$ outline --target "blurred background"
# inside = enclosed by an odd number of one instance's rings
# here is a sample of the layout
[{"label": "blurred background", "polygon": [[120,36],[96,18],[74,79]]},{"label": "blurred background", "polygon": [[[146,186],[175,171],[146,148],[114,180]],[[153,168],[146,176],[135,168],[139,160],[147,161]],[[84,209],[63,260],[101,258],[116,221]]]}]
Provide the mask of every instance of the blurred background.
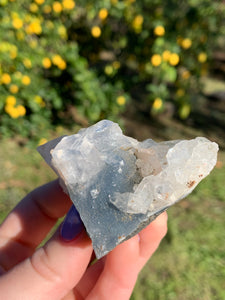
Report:
[{"label": "blurred background", "polygon": [[105,118],[118,122],[126,134],[139,139],[152,138],[157,141],[175,139],[189,139],[198,136],[204,136],[219,144],[220,150],[217,165],[209,177],[205,179],[189,197],[169,209],[169,226],[168,233],[157,252],[142,272],[132,296],[132,300],[150,299],[169,300],[225,299],[225,255],[224,246],[225,234],[224,230],[225,188],[224,184],[225,168],[225,1],[199,0],[176,1],[172,0],[101,0],[97,1],[51,0],[0,0],[0,167],[2,171],[0,175],[0,222],[4,219],[8,212],[24,195],[37,186],[55,178],[54,174],[45,164],[35,149],[39,145],[62,134],[71,134],[100,120]]}]

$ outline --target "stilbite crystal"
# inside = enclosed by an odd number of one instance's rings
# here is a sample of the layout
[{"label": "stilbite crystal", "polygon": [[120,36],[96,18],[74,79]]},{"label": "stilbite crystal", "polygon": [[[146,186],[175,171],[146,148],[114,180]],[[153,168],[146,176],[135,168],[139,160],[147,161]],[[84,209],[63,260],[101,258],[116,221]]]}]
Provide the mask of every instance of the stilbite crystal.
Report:
[{"label": "stilbite crystal", "polygon": [[48,163],[61,178],[70,197],[80,214],[81,218],[92,241],[97,258],[102,257],[120,243],[134,235],[151,222],[158,215],[174,203],[188,195],[204,177],[208,175],[215,165],[217,159],[218,145],[202,137],[198,137],[192,140],[180,140],[157,143],[150,139],[140,142],[123,134],[118,124],[104,120],[88,128],[80,130],[77,134],[58,138],[39,147],[38,150]]}]

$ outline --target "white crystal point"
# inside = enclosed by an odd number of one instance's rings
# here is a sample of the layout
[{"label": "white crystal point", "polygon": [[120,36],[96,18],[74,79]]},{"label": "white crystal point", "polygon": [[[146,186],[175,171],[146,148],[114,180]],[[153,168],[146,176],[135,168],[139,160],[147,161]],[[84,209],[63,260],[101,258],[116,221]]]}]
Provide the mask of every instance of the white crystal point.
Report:
[{"label": "white crystal point", "polygon": [[176,202],[189,194],[204,177],[208,175],[215,165],[217,159],[218,145],[204,138],[199,137],[192,140],[180,140],[157,143],[150,139],[140,142],[123,134],[118,124],[104,120],[88,128],[80,130],[77,134],[59,138],[39,147],[38,150],[59,176],[78,211],[89,235],[91,237],[96,255],[99,258],[107,253],[124,240],[130,238],[153,220],[160,213]]}]

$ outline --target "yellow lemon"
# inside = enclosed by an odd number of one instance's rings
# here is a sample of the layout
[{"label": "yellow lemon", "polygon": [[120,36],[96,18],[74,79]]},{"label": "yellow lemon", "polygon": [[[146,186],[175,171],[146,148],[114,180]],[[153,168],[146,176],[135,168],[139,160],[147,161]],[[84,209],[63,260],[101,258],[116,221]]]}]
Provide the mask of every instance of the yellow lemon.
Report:
[{"label": "yellow lemon", "polygon": [[57,65],[59,69],[63,70],[66,69],[67,65],[65,61],[63,59],[57,64],[59,65]]},{"label": "yellow lemon", "polygon": [[46,58],[43,58],[42,63],[43,67],[47,69],[51,67],[51,63],[52,64],[50,59],[48,57],[44,57]]},{"label": "yellow lemon", "polygon": [[178,54],[176,53],[171,53],[169,60],[169,63],[173,66],[175,66],[179,63],[180,59]]},{"label": "yellow lemon", "polygon": [[13,18],[12,24],[15,29],[19,29],[22,28],[23,24],[23,21],[19,18],[15,18],[14,20]]},{"label": "yellow lemon", "polygon": [[171,53],[169,50],[165,50],[162,54],[162,57],[164,61],[169,61]]},{"label": "yellow lemon", "polygon": [[189,49],[191,47],[192,43],[191,39],[187,38],[183,39],[181,42],[181,46],[185,49]]},{"label": "yellow lemon", "polygon": [[62,4],[64,9],[71,10],[75,7],[75,2],[72,0],[63,0]]},{"label": "yellow lemon", "polygon": [[1,77],[1,81],[3,84],[7,84],[11,83],[11,78],[9,74],[7,73],[3,73]]},{"label": "yellow lemon", "polygon": [[117,104],[121,106],[123,106],[126,102],[126,98],[123,96],[118,96],[116,100]]},{"label": "yellow lemon", "polygon": [[154,110],[158,110],[162,107],[163,103],[162,99],[158,97],[156,98],[155,99],[153,103],[152,107]]},{"label": "yellow lemon", "polygon": [[9,106],[14,106],[16,103],[16,98],[14,96],[10,95],[6,97],[6,105]]},{"label": "yellow lemon", "polygon": [[5,108],[5,112],[6,110],[7,114],[9,114],[11,118],[15,119],[19,117],[20,115],[19,111],[13,106],[6,105]]},{"label": "yellow lemon", "polygon": [[101,8],[98,14],[98,16],[101,20],[105,20],[107,18],[108,14],[108,10],[106,8],[102,8],[102,10]]},{"label": "yellow lemon", "polygon": [[154,34],[158,36],[163,36],[165,33],[165,28],[163,26],[159,25],[155,27],[154,30]]},{"label": "yellow lemon", "polygon": [[29,85],[31,81],[30,77],[28,75],[24,75],[21,80],[24,85]]},{"label": "yellow lemon", "polygon": [[18,105],[17,108],[19,115],[20,116],[24,116],[26,113],[26,108],[22,105]]},{"label": "yellow lemon", "polygon": [[202,63],[206,62],[207,58],[207,54],[203,52],[199,53],[198,57],[198,61],[201,63]]},{"label": "yellow lemon", "polygon": [[101,30],[99,26],[93,26],[91,29],[91,33],[94,38],[96,38],[100,37],[101,33]]},{"label": "yellow lemon", "polygon": [[152,65],[156,67],[160,65],[162,61],[162,59],[160,55],[159,54],[155,54],[151,57],[151,61]]},{"label": "yellow lemon", "polygon": [[46,1],[44,0],[33,0],[39,5],[40,5],[44,3]]},{"label": "yellow lemon", "polygon": [[60,2],[56,1],[53,3],[53,11],[57,13],[60,13],[61,12],[63,8],[62,9],[62,4]]}]

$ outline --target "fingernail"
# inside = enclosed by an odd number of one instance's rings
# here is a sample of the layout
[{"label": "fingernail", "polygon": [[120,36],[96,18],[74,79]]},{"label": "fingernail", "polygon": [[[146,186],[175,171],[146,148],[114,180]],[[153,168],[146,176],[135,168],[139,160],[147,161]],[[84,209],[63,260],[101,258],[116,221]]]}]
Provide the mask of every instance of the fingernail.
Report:
[{"label": "fingernail", "polygon": [[61,236],[64,241],[71,241],[77,237],[81,232],[84,228],[84,226],[78,212],[75,207],[74,204],[69,211],[62,224],[60,232]]}]

